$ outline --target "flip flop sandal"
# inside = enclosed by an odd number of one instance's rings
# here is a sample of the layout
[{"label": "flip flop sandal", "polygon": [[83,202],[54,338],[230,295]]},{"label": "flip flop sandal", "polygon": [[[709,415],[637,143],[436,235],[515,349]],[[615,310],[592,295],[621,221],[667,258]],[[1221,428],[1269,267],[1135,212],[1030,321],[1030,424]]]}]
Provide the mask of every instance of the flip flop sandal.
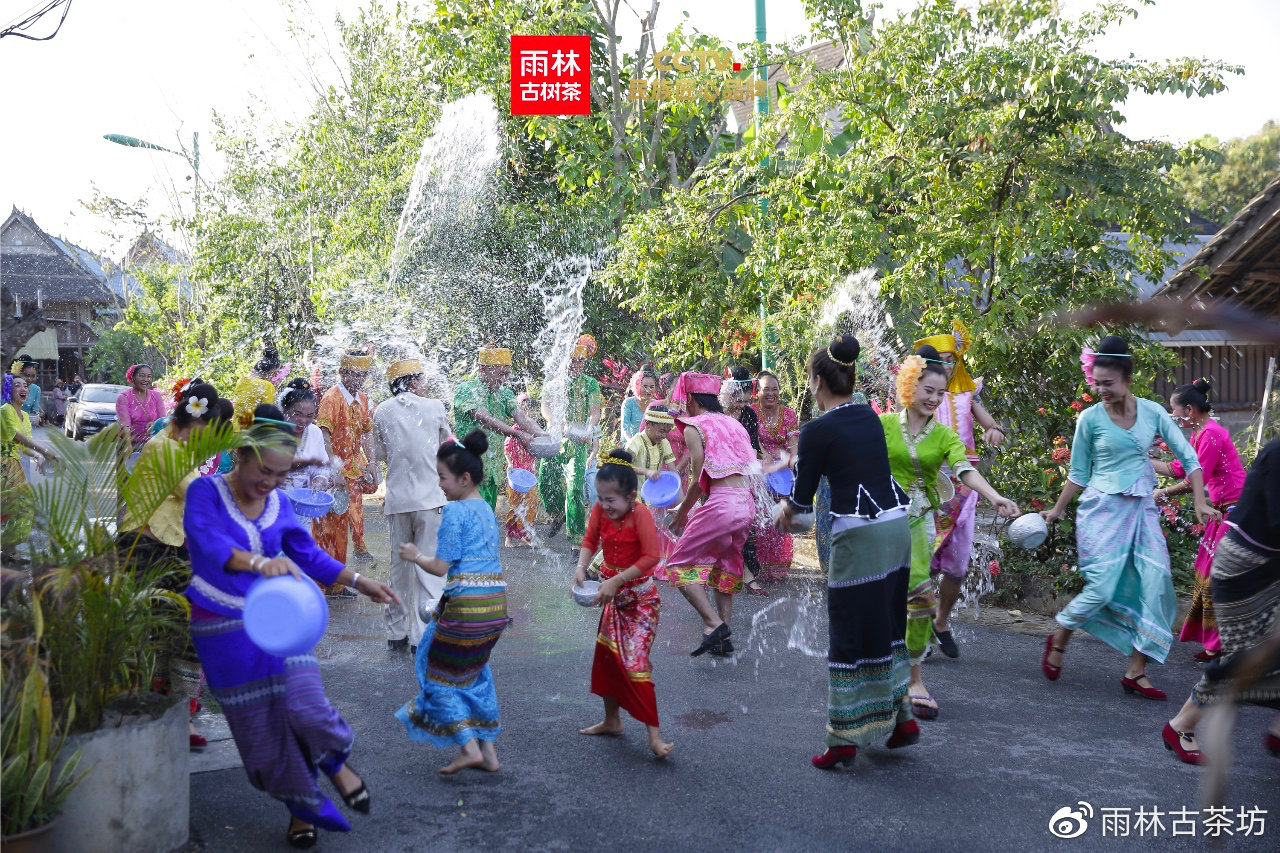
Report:
[{"label": "flip flop sandal", "polygon": [[929,721],[938,718],[939,709],[936,707],[931,707],[922,703],[933,701],[936,702],[929,694],[925,696],[910,696],[911,708],[912,714],[919,719]]}]

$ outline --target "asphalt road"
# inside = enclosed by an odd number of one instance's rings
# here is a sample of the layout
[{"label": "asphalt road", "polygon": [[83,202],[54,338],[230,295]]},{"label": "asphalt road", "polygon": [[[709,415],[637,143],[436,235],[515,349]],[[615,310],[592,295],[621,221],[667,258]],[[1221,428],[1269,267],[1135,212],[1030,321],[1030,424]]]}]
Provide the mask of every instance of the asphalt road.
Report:
[{"label": "asphalt road", "polygon": [[[849,770],[815,771],[808,758],[824,748],[826,682],[824,590],[815,569],[800,569],[770,597],[739,596],[734,623],[738,655],[730,662],[688,657],[700,631],[691,609],[673,589],[663,588],[664,611],[653,658],[663,733],[678,746],[666,762],[651,759],[641,725],[631,720],[622,738],[586,738],[576,730],[601,718],[601,702],[587,691],[597,612],[578,607],[569,597],[570,549],[558,536],[547,553],[508,549],[503,555],[513,621],[491,658],[502,710],[501,772],[437,776],[453,754],[409,741],[393,712],[418,691],[411,658],[386,649],[379,607],[363,599],[333,606],[329,634],[318,649],[330,699],[357,732],[352,764],[370,785],[372,815],[352,815],[353,834],[322,834],[318,849],[355,851],[492,850],[1027,850],[1202,849],[1209,843],[1197,809],[1198,770],[1178,762],[1163,747],[1159,733],[1199,675],[1191,646],[1179,645],[1167,665],[1150,671],[1171,700],[1160,703],[1124,695],[1118,683],[1126,661],[1112,649],[1081,634],[1073,641],[1060,682],[1048,683],[1038,670],[1046,620],[1014,624],[1003,610],[986,609],[976,623],[970,614],[956,624],[963,655],[955,661],[936,655],[926,662],[926,679],[942,709],[915,747],[900,750],[866,749]],[[240,768],[207,769],[236,762],[229,740],[192,768],[192,848],[221,851],[283,850],[287,813],[281,805],[249,786]],[[1262,834],[1225,838],[1229,850],[1280,850],[1280,763],[1260,746],[1271,712],[1246,707],[1238,719],[1228,801],[1236,831],[1241,807],[1264,810]],[[1080,836],[1065,841],[1049,834],[1050,815],[1084,801],[1094,812]],[[389,543],[379,514],[369,512],[369,542],[384,577]],[[1162,811],[1161,826],[1140,838],[1135,816],[1154,807]],[[1132,816],[1125,839],[1103,821],[1104,808]],[[217,720],[203,721],[217,737]]]}]

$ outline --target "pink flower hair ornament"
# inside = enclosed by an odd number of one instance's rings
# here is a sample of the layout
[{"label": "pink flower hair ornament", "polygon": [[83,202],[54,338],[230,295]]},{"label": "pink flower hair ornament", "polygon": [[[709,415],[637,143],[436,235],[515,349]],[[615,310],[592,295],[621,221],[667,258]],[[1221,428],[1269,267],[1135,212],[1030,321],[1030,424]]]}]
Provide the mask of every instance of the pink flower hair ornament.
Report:
[{"label": "pink flower hair ornament", "polygon": [[1082,350],[1080,356],[1081,367],[1088,385],[1092,387],[1094,385],[1093,366],[1098,354],[1090,347],[1085,346]]}]

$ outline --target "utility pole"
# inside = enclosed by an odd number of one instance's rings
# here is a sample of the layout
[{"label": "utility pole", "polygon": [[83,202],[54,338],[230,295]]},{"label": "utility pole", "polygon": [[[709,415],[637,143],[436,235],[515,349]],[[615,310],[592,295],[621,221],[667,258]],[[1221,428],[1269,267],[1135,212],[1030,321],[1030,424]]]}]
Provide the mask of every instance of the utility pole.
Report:
[{"label": "utility pole", "polygon": [[[761,323],[760,338],[761,365],[763,369],[768,370],[774,367],[770,351],[770,333],[768,323],[768,285],[762,282],[759,296],[760,300],[759,313]],[[769,114],[770,102],[768,90],[768,62],[762,62],[757,69],[758,79],[764,82],[764,94],[755,99],[755,117],[754,121],[756,137],[759,140],[762,127],[762,118]],[[755,0],[756,30],[756,42],[762,46],[766,44],[766,0]],[[760,204],[762,220],[767,219],[768,209],[767,198],[762,197]],[[768,164],[767,156],[764,163]]]}]

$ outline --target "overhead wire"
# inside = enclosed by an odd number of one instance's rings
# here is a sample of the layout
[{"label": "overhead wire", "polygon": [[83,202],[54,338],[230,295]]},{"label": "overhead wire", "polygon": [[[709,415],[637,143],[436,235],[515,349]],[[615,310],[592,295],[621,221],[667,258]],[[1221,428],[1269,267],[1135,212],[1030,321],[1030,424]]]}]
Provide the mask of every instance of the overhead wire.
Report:
[{"label": "overhead wire", "polygon": [[[36,11],[0,30],[0,38],[7,36],[13,36],[34,41],[49,41],[57,35],[66,19],[72,0],[51,0]],[[53,32],[45,36],[36,36],[30,35],[22,31],[27,30],[47,14],[53,11],[60,5],[64,7],[58,23]]]}]

